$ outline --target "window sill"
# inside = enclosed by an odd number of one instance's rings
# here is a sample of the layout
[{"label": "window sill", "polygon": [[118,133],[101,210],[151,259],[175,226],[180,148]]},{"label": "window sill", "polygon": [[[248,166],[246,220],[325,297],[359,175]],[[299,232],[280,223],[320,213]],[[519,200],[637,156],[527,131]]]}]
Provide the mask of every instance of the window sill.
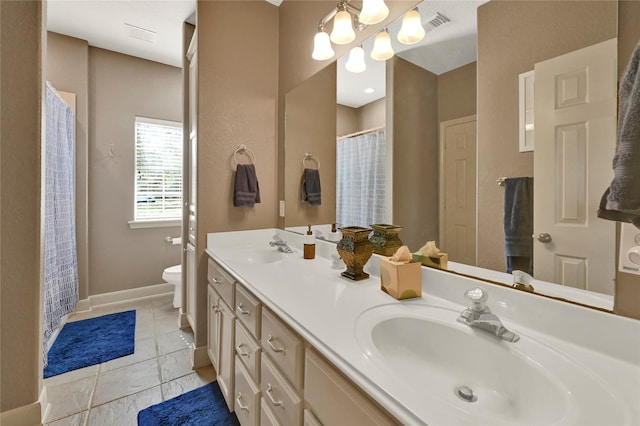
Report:
[{"label": "window sill", "polygon": [[181,226],[182,222],[181,219],[155,219],[151,220],[134,220],[128,222],[130,229],[151,228],[174,227]]}]

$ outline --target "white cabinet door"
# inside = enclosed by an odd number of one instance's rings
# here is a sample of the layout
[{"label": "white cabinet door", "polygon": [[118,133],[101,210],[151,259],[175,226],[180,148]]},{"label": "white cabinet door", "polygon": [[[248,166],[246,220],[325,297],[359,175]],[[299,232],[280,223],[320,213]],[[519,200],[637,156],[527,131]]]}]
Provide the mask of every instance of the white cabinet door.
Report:
[{"label": "white cabinet door", "polygon": [[220,297],[216,291],[210,286],[208,286],[208,311],[207,324],[208,328],[207,345],[207,350],[209,358],[215,370],[218,371],[219,366],[220,346],[220,317],[221,313],[220,308]]},{"label": "white cabinet door", "polygon": [[196,308],[197,272],[197,265],[195,247],[191,244],[187,244],[187,257],[186,284],[187,311],[186,312],[188,321],[195,335],[196,332],[196,321],[195,316]]},{"label": "white cabinet door", "polygon": [[217,380],[228,407],[230,411],[234,411],[234,404],[235,400],[234,396],[235,354],[235,316],[233,311],[221,300],[219,303],[220,311],[220,353],[217,372],[218,376]]}]

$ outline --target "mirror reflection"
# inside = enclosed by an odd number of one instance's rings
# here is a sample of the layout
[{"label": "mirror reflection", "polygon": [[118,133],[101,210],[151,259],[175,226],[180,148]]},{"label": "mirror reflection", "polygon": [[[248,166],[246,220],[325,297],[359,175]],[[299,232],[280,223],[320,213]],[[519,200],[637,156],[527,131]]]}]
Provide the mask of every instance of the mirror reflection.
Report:
[{"label": "mirror reflection", "polygon": [[[404,226],[400,238],[413,250],[434,239],[442,251],[449,253],[450,270],[506,283],[508,262],[527,272],[529,264],[536,279],[594,291],[581,298],[580,302],[611,309],[615,271],[615,223],[594,218],[599,198],[611,181],[611,161],[615,147],[615,128],[617,3],[608,1],[568,2],[505,1],[477,2],[441,2],[420,3],[419,9],[423,22],[440,13],[452,22],[427,32],[423,45],[403,51],[393,43],[396,55],[382,64],[366,57],[367,69],[382,68],[384,75],[368,81],[364,72],[357,74],[345,71],[346,56],[318,74],[336,75],[337,98],[321,103],[336,116],[334,140],[315,143],[313,150],[326,149],[322,173],[323,204],[334,198],[337,204],[326,206],[335,213],[329,217],[309,208],[300,215],[289,215],[293,205],[300,204],[289,188],[300,185],[286,175],[287,213],[284,226],[291,227],[340,222],[340,185],[331,181],[339,176],[340,144],[346,140],[380,132],[384,135],[384,210],[376,203],[383,222]],[[592,131],[560,122],[536,120],[534,149],[520,149],[520,74],[535,70],[535,117],[545,117],[558,100],[538,93],[559,75],[568,77],[564,84],[574,92],[565,92],[567,108],[579,103],[580,90],[600,90],[605,111],[601,116],[581,119]],[[500,185],[503,179],[528,178],[533,187],[531,198],[531,229],[537,238],[509,259],[505,251],[505,214],[509,214],[514,195],[512,185]],[[594,88],[586,85],[574,52],[595,45],[601,48],[594,55],[596,63],[606,64]],[[285,97],[287,116],[285,166],[288,171],[295,142],[289,138],[290,96],[316,79],[317,74]],[[561,286],[535,290],[565,298]],[[357,102],[343,94],[346,86],[362,98]],[[599,143],[587,143],[595,128],[600,130]],[[588,153],[585,148],[598,144],[600,153]],[[463,30],[456,28],[460,21],[472,23]],[[580,252],[583,247],[595,248],[595,254]],[[397,33],[392,25],[388,32]]]}]

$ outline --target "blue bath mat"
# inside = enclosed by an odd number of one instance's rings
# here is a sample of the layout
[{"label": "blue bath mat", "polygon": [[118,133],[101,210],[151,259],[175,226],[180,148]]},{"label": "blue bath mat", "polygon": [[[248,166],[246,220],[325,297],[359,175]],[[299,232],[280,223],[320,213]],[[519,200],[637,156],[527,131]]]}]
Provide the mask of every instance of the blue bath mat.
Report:
[{"label": "blue bath mat", "polygon": [[135,309],[124,312],[116,313],[74,322],[70,322],[65,324],[48,353],[48,364],[44,371],[44,379],[74,370],[97,364],[134,353],[134,349],[136,314]]},{"label": "blue bath mat", "polygon": [[234,413],[229,412],[226,404],[217,382],[214,382],[161,403],[142,410],[138,413],[138,426],[240,426]]}]

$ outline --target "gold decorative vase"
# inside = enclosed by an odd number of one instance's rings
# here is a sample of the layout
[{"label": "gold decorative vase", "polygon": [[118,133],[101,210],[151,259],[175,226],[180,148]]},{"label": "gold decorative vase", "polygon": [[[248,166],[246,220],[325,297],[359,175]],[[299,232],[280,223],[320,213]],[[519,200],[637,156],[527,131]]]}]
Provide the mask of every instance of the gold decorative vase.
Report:
[{"label": "gold decorative vase", "polygon": [[341,273],[341,275],[355,281],[366,279],[370,276],[362,270],[373,253],[373,247],[371,243],[368,239],[371,229],[357,226],[348,227],[340,228],[343,238],[337,243],[337,250],[342,259],[347,267],[347,270]]},{"label": "gold decorative vase", "polygon": [[398,234],[403,228],[399,226],[390,224],[370,224],[371,228],[373,229],[373,233],[369,239],[373,246],[374,253],[389,257],[393,255],[403,244],[398,235]]}]

